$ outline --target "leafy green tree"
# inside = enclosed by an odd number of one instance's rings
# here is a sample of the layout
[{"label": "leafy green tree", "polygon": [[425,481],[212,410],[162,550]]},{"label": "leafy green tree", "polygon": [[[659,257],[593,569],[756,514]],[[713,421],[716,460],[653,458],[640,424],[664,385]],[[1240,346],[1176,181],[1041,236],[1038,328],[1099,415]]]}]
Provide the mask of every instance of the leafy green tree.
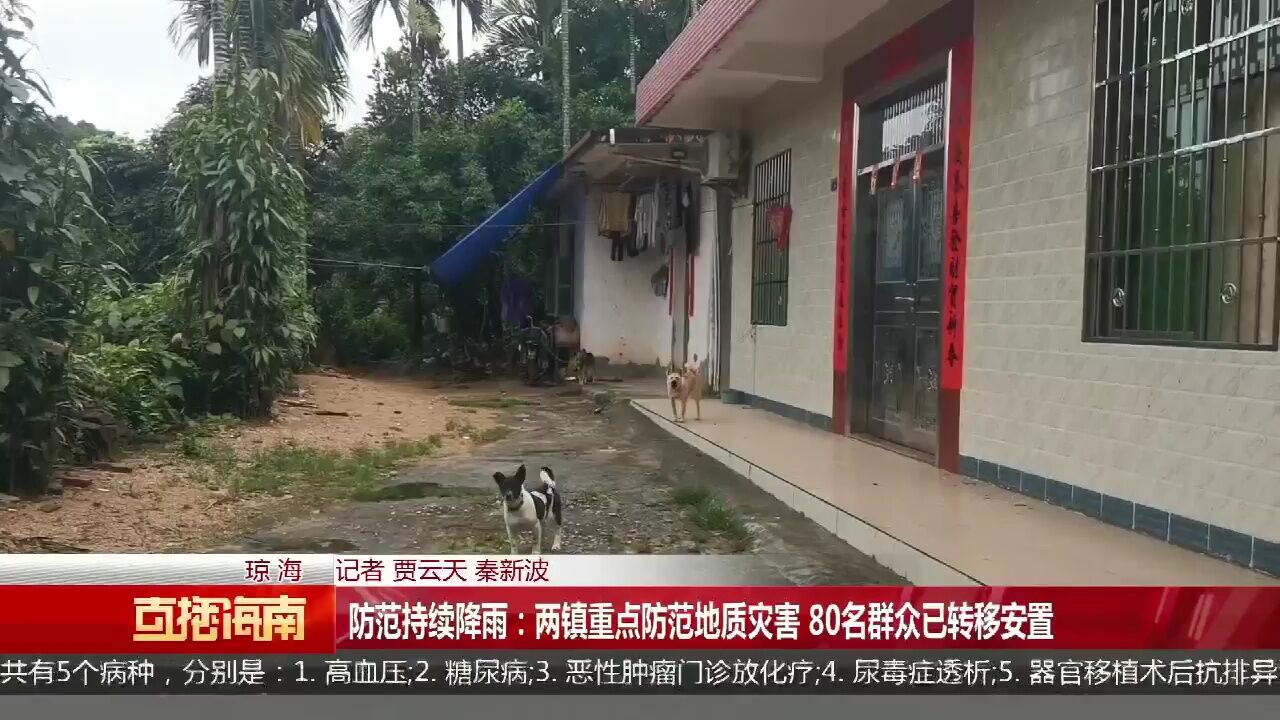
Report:
[{"label": "leafy green tree", "polygon": [[[596,125],[577,114],[583,109],[582,95],[627,111],[618,124],[632,121],[636,83],[685,25],[689,16],[690,0],[568,0],[496,0],[490,12],[489,34],[493,49],[515,60],[514,72],[555,84],[555,92],[563,99],[562,88],[568,85],[572,90],[567,100],[570,137]],[[562,19],[567,7],[574,29],[565,38]],[[626,99],[613,89],[625,80]],[[597,118],[620,117],[611,113],[592,113]]]},{"label": "leafy green tree", "polygon": [[281,81],[273,72],[254,68],[216,89],[212,106],[193,108],[174,152],[176,176],[182,184],[178,202],[183,229],[192,242],[188,260],[188,290],[196,324],[193,337],[186,339],[208,383],[199,389],[200,404],[209,409],[249,415],[266,414],[312,336],[308,318],[299,315],[304,278],[302,262],[305,239],[305,186],[302,175],[283,150],[281,134],[270,100],[280,93]]},{"label": "leafy green tree", "polygon": [[111,281],[110,266],[100,254],[103,245],[92,240],[90,232],[104,223],[91,203],[91,176],[88,164],[80,154],[63,147],[40,102],[53,103],[45,87],[23,64],[14,44],[23,42],[32,25],[26,6],[17,0],[0,0],[0,487],[8,492],[35,493],[47,487],[52,466],[60,453],[74,443],[80,408],[68,382],[68,363],[76,333],[80,329],[90,289]]},{"label": "leafy green tree", "polygon": [[168,158],[151,142],[136,142],[124,136],[99,132],[82,137],[74,146],[99,173],[91,195],[94,203],[109,223],[109,234],[122,251],[119,261],[134,282],[151,283],[177,266],[183,245],[173,204],[174,187],[170,181]]},{"label": "leafy green tree", "polygon": [[270,70],[277,78],[274,98],[261,98],[270,105],[278,123],[292,131],[291,137],[304,144],[319,140],[325,118],[346,99],[346,47],[337,0],[179,0],[182,7],[170,26],[171,36],[182,52],[194,52],[199,63],[213,67],[215,84],[238,82],[247,70]]},{"label": "leafy green tree", "polygon": [[[629,125],[634,111],[633,80],[650,66],[688,19],[688,0],[654,0],[648,5],[627,0],[571,0],[572,40],[565,53],[562,0],[495,0],[489,13],[490,46],[459,64],[438,55],[414,53],[410,41],[383,55],[374,72],[375,87],[363,126],[354,130],[321,172],[326,181],[313,202],[312,241],[316,257],[375,260],[415,268],[429,263],[561,155],[564,120],[568,116],[572,137],[590,128]],[[502,250],[459,287],[429,288],[433,309],[453,318],[455,334],[471,338],[493,337],[501,278],[514,274],[539,279],[558,228],[539,226],[554,216],[536,211],[528,227],[517,229]],[[336,338],[369,338],[376,333],[359,326],[364,318],[391,316],[412,319],[408,301],[412,274],[399,269],[318,268],[314,277],[323,333]],[[411,14],[415,3],[400,3],[405,32],[417,25]],[[563,71],[566,57],[573,72],[567,83]],[[562,106],[568,84],[568,113]]]},{"label": "leafy green tree", "polygon": [[115,136],[113,132],[101,130],[92,123],[85,121],[72,121],[64,115],[56,115],[50,121],[52,128],[65,139],[67,143],[73,145],[86,138],[102,135]]}]

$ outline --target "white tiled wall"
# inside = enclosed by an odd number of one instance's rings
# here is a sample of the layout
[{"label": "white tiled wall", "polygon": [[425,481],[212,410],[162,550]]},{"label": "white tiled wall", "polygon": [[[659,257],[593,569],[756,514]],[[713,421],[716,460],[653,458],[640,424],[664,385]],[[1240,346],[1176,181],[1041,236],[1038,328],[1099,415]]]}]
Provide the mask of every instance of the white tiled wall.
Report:
[{"label": "white tiled wall", "polygon": [[837,193],[831,190],[831,180],[837,176],[839,114],[842,95],[838,72],[819,85],[778,88],[752,104],[745,117],[746,129],[752,141],[752,162],[759,162],[789,148],[792,154],[791,199],[793,210],[789,260],[790,264],[787,326],[751,326],[752,207],[749,201],[739,202],[733,216],[732,345],[730,381],[733,388],[829,417],[832,411],[832,367]]},{"label": "white tiled wall", "polygon": [[1268,353],[1086,344],[1081,341],[1090,68],[1094,0],[978,0],[975,21],[976,52],[964,391],[962,397],[961,452],[1274,541],[1280,541],[1280,354]]}]

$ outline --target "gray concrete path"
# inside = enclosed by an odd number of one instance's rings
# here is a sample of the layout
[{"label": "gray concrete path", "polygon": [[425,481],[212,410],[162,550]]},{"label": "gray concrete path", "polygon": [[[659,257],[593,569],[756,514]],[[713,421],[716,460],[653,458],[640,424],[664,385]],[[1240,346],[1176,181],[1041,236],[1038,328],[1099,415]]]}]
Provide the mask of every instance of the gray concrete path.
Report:
[{"label": "gray concrete path", "polygon": [[[899,577],[711,459],[656,428],[622,398],[648,392],[647,383],[595,385],[582,395],[571,394],[575,388],[545,388],[511,396],[515,405],[503,411],[502,423],[513,430],[506,438],[458,454],[430,459],[387,478],[380,501],[345,504],[321,514],[262,530],[245,543],[246,548],[286,551],[396,553],[506,553],[507,545],[492,475],[495,471],[512,472],[522,462],[532,471],[543,465],[552,467],[565,496],[566,535],[563,552],[582,554],[667,553],[740,554],[746,582],[776,584],[902,584]],[[702,494],[712,506],[689,507]],[[478,384],[467,392],[481,397],[486,389]]]}]

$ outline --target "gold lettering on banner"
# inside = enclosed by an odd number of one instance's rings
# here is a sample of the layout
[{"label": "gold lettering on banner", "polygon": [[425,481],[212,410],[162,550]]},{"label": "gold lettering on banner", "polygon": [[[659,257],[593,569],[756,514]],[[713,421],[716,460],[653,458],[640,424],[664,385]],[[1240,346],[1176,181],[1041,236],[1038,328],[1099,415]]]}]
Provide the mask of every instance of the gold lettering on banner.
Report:
[{"label": "gold lettering on banner", "polygon": [[177,599],[153,597],[151,598],[136,598],[134,602],[135,610],[135,641],[181,642],[187,639],[187,629],[176,622]]},{"label": "gold lettering on banner", "polygon": [[190,628],[189,639],[198,642],[208,642],[217,640],[221,631],[229,630],[226,620],[232,604],[228,598],[206,598],[197,596],[178,600],[179,613],[178,622]]},{"label": "gold lettering on banner", "polygon": [[162,597],[134,598],[135,622],[134,642],[212,642],[220,640],[247,639],[255,642],[300,641],[305,640],[305,621],[306,599],[283,595],[270,597]]}]

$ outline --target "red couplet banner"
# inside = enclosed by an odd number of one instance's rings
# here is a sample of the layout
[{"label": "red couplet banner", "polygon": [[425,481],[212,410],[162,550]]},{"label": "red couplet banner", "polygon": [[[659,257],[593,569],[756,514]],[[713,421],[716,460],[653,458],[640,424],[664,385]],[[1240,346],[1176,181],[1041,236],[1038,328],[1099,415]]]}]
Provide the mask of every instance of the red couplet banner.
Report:
[{"label": "red couplet banner", "polygon": [[1280,588],[1098,588],[688,587],[421,586],[335,587],[331,585],[78,585],[0,586],[0,654],[325,653],[349,649],[458,650],[825,649],[872,650],[1280,650]]}]

